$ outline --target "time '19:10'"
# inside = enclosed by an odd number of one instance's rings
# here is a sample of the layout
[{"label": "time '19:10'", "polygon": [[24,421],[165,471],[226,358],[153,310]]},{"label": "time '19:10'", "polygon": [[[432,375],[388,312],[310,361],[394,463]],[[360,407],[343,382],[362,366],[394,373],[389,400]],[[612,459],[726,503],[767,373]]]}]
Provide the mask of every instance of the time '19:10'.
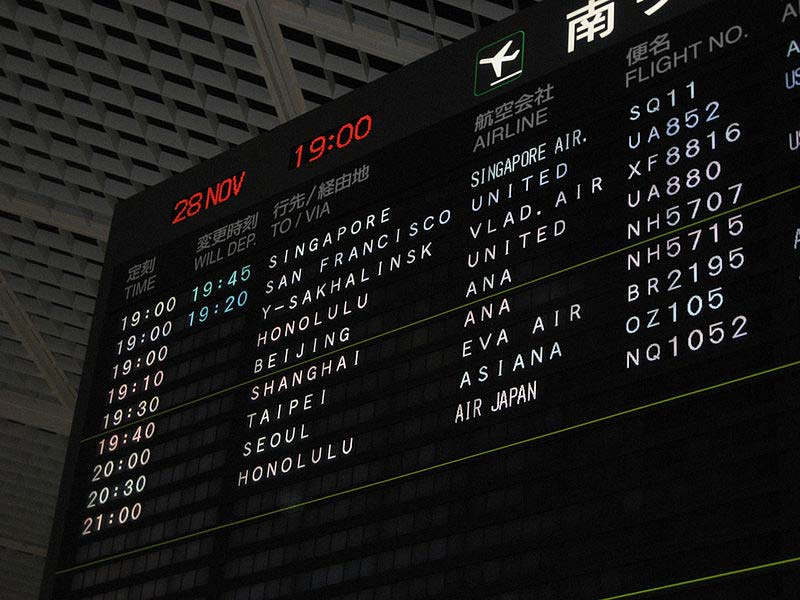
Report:
[{"label": "time '19:10'", "polygon": [[137,381],[131,384],[124,383],[108,390],[107,395],[108,403],[111,404],[116,401],[124,400],[130,394],[134,394],[137,392],[145,392],[153,388],[157,388],[163,383],[164,377],[164,370],[159,370],[152,374],[148,374],[143,377],[141,382]]}]

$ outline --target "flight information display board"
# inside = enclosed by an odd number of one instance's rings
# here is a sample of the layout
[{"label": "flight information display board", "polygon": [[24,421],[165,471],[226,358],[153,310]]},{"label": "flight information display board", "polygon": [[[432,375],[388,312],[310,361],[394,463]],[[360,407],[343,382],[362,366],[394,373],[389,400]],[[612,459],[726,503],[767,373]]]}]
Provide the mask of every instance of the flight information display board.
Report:
[{"label": "flight information display board", "polygon": [[794,0],[574,0],[544,3],[174,178],[117,207],[61,493],[43,599],[435,599],[796,598],[800,561],[798,392],[800,378],[800,5]]}]

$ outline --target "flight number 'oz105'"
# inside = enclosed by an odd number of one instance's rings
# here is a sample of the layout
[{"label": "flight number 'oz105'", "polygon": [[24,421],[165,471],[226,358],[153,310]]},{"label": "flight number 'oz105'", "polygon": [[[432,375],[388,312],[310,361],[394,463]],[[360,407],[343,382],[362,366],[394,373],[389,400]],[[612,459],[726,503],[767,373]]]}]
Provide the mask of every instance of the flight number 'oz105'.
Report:
[{"label": "flight number 'oz105'", "polygon": [[[724,304],[724,297],[721,286],[710,290],[705,294],[696,294],[691,296],[686,303],[673,302],[666,308],[666,317],[670,323],[677,323],[680,317],[685,316],[694,318],[699,316],[706,310],[718,311]],[[642,330],[653,329],[662,326],[662,308],[655,308],[647,311],[645,316],[634,315],[628,318],[625,327],[627,334],[633,335]]]}]

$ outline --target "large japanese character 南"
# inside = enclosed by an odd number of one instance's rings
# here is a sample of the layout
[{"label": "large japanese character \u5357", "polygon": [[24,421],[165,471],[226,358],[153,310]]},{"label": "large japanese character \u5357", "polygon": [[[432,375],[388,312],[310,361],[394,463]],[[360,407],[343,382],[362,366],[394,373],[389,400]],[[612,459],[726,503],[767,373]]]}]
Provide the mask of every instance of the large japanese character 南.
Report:
[{"label": "large japanese character \u5357", "polygon": [[568,53],[574,52],[578,41],[585,40],[589,43],[593,42],[596,37],[604,38],[613,33],[615,25],[615,0],[589,0],[587,5],[568,14],[567,18],[569,26],[568,47]]}]

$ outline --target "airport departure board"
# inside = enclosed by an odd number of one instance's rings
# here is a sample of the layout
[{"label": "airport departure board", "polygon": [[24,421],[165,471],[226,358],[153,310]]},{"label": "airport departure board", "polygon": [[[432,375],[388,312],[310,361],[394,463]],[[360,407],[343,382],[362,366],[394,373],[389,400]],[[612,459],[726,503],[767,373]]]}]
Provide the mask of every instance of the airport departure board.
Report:
[{"label": "airport departure board", "polygon": [[800,432],[800,4],[794,0],[568,0],[543,3],[119,204],[114,219],[61,493],[43,598],[51,599],[485,600],[655,598],[796,598],[800,575]]}]

